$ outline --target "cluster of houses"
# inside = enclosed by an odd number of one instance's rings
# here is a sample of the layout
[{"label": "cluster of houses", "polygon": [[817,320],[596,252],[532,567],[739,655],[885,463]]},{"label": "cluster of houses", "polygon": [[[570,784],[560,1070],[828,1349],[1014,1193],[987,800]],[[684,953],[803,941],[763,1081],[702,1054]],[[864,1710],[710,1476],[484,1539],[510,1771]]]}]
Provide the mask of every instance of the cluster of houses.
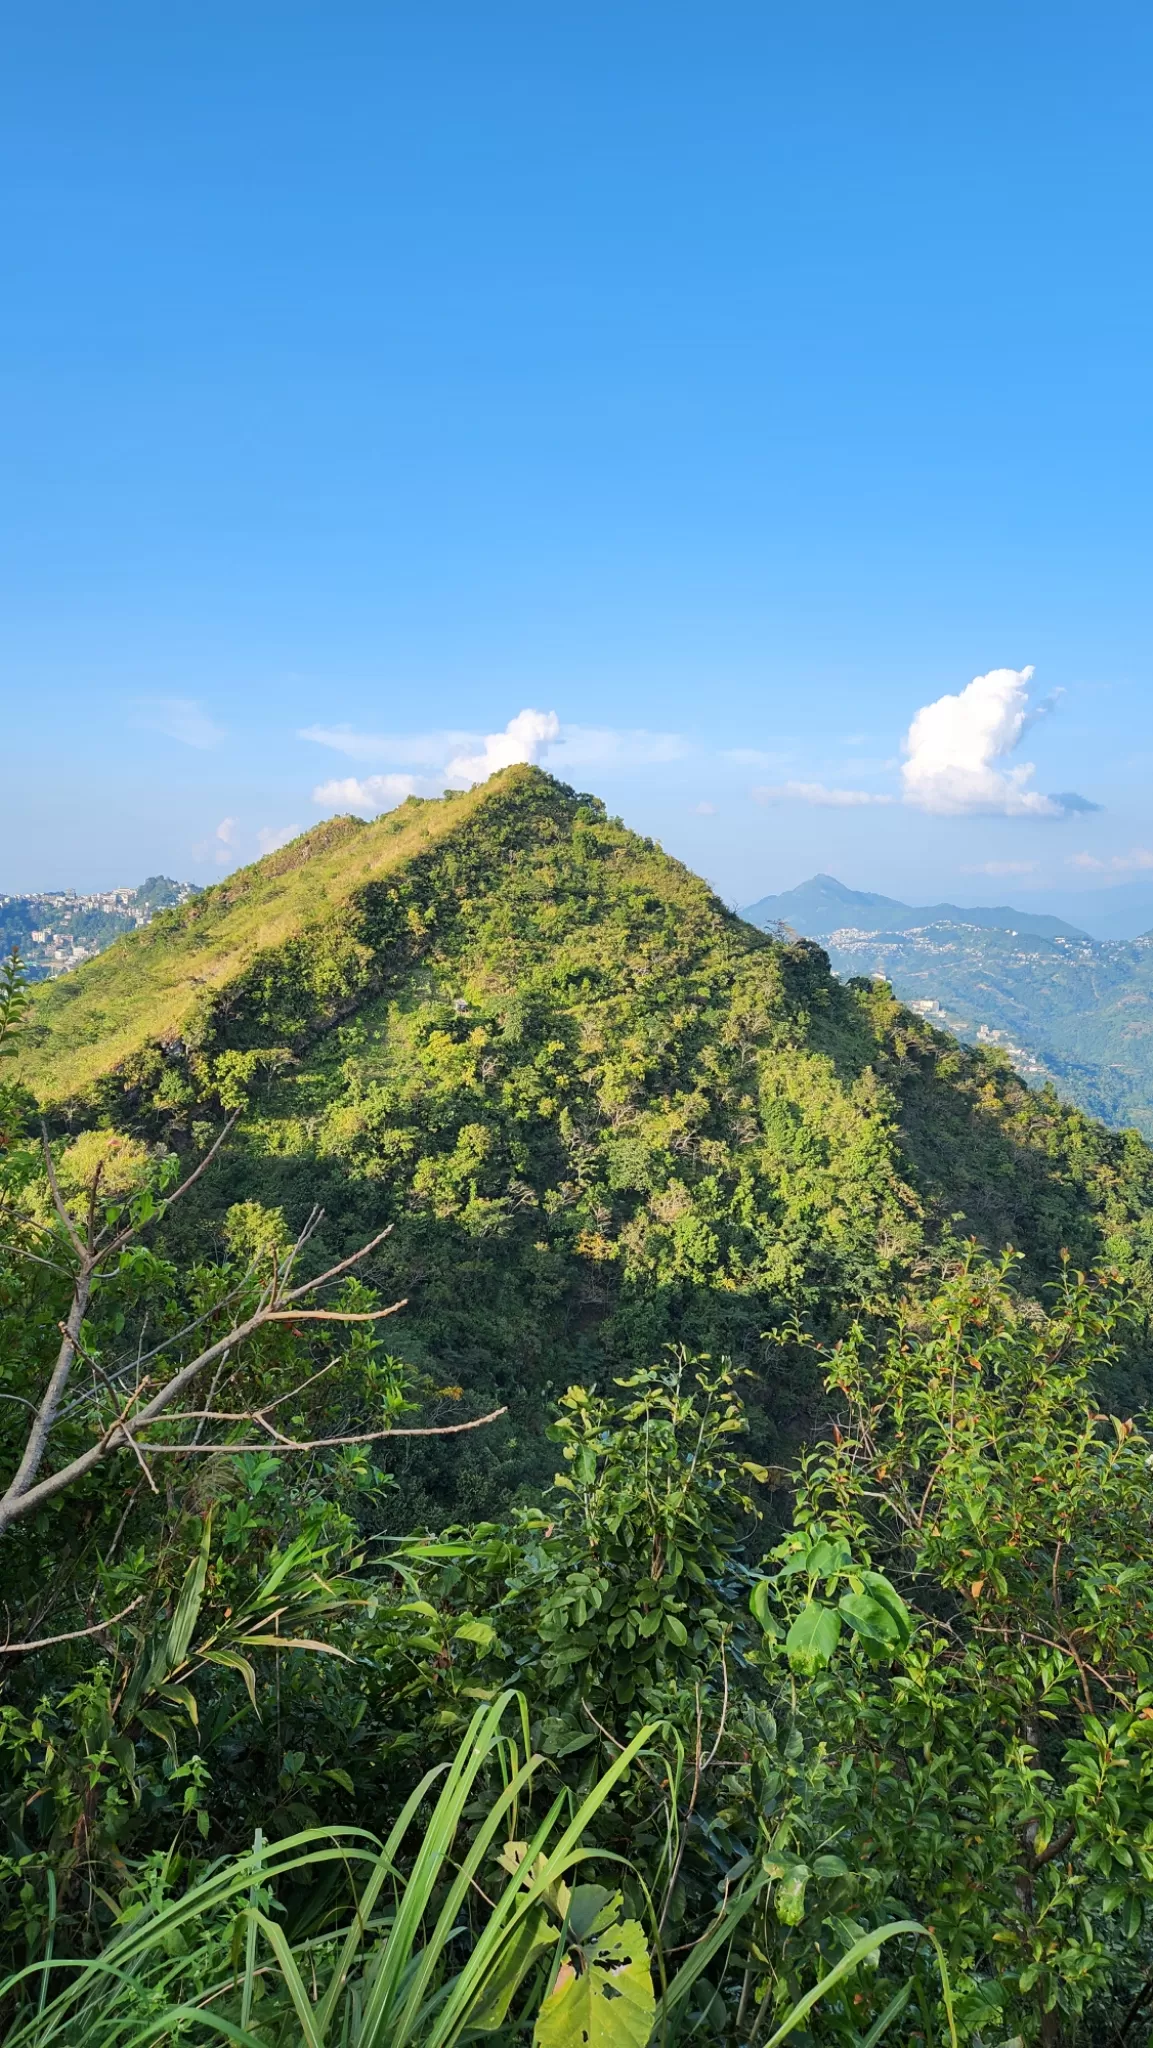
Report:
[{"label": "cluster of houses", "polygon": [[97,954],[125,932],[148,923],[159,908],[183,901],[193,890],[189,883],[153,883],[137,888],[119,888],[103,891],[58,890],[24,895],[0,895],[0,937],[5,951],[15,943],[34,979],[51,979]]}]

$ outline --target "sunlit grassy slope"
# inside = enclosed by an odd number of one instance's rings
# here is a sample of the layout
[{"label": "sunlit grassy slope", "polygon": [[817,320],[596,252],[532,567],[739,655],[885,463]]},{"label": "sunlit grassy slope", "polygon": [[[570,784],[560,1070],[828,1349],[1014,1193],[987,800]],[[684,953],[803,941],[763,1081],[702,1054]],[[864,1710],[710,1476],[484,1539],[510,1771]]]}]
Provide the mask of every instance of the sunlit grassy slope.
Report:
[{"label": "sunlit grassy slope", "polygon": [[435,802],[411,802],[369,824],[350,816],[331,819],[177,909],[160,915],[148,926],[125,936],[106,952],[38,991],[22,1064],[22,1076],[46,1108],[76,1098],[146,1045],[183,1039],[206,1009],[206,997],[226,991],[262,955],[318,935],[365,885],[382,878],[462,829],[495,785],[491,783],[466,794]]}]

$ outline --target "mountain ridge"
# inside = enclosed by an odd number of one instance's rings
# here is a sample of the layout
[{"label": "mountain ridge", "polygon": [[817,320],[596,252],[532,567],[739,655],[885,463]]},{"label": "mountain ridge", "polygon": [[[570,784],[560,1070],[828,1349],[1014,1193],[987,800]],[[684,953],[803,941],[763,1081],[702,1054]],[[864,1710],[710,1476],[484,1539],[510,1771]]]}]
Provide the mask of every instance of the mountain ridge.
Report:
[{"label": "mountain ridge", "polygon": [[1153,1153],[1021,1083],[1000,1051],[963,1046],[870,982],[838,981],[818,945],[764,934],[728,910],[700,877],[542,770],[516,766],[462,797],[403,807],[375,825],[334,819],[34,995],[20,1072],[60,1137],[97,1124],[196,1159],[228,1112],[240,1115],[212,1171],[194,1189],[168,1231],[170,1256],[196,1261],[239,1206],[297,1231],[317,1208],[325,1212],[309,1254],[338,1258],[391,1224],[367,1274],[387,1299],[409,1299],[388,1340],[418,1368],[460,1385],[469,1401],[509,1401],[517,1428],[536,1428],[547,1389],[652,1362],[668,1344],[732,1359],[756,1374],[772,1431],[812,1396],[812,1372],[783,1336],[795,1317],[831,1341],[854,1315],[884,1314],[912,1276],[970,1234],[994,1250],[1016,1246],[1028,1285],[1041,1288],[1060,1273],[1063,1248],[1086,1267],[1108,1256],[1141,1278],[1153,1262]]},{"label": "mountain ridge", "polygon": [[1048,914],[1022,911],[1010,906],[961,906],[945,902],[917,907],[877,893],[850,889],[830,875],[820,873],[789,891],[763,897],[740,913],[749,921],[763,928],[778,921],[793,925],[807,937],[824,937],[861,921],[848,915],[854,911],[874,913],[866,927],[871,930],[905,930],[935,923],[969,924],[979,928],[1012,930],[1030,936],[1088,938],[1090,934],[1060,918]]}]

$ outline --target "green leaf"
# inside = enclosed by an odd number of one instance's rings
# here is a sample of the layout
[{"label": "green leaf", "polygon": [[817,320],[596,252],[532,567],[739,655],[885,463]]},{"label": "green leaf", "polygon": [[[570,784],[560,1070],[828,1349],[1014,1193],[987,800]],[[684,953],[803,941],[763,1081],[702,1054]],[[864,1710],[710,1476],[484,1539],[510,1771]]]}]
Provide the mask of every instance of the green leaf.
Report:
[{"label": "green leaf", "polygon": [[555,1944],[556,1936],[543,1909],[538,1908],[525,1917],[511,1939],[500,1950],[497,1965],[487,1980],[477,2004],[468,2014],[468,2029],[490,2031],[502,2026],[516,1991],[535,1961]]},{"label": "green leaf", "polygon": [[830,1663],[840,1638],[840,1619],[835,1609],[810,1601],[792,1623],[785,1640],[785,1650],[791,1669],[799,1675],[810,1676]]},{"label": "green leaf", "polygon": [[165,1744],[175,1759],[178,1753],[174,1729],[170,1718],[157,1710],[143,1708],[138,1710],[136,1717],[143,1727]]},{"label": "green leaf", "polygon": [[666,1638],[679,1647],[685,1647],[688,1642],[688,1634],[686,1628],[679,1618],[671,1614],[665,1614],[664,1619],[664,1631]]},{"label": "green leaf", "polygon": [[331,1656],[350,1663],[354,1661],[348,1654],[316,1638],[282,1636],[274,1633],[245,1634],[240,1640],[247,1646],[267,1647],[280,1651],[300,1648]]},{"label": "green leaf", "polygon": [[629,1920],[590,1939],[580,1954],[581,1968],[566,1960],[539,2013],[533,2035],[533,2048],[647,2048],[655,2014],[655,2001],[646,1943],[639,1923]]},{"label": "green leaf", "polygon": [[878,1572],[866,1569],[854,1574],[861,1582],[865,1591],[887,1609],[899,1628],[901,1648],[906,1646],[912,1633],[913,1623],[907,1606],[886,1577]]},{"label": "green leaf", "polygon": [[891,1651],[901,1647],[901,1633],[898,1624],[889,1610],[869,1594],[846,1593],[839,1601],[839,1611],[848,1624],[870,1647]]},{"label": "green leaf", "polygon": [[198,1726],[199,1722],[197,1702],[189,1687],[185,1685],[171,1685],[160,1688],[160,1695],[165,1701],[182,1706],[193,1726]]},{"label": "green leaf", "polygon": [[496,1632],[488,1623],[474,1619],[465,1622],[456,1629],[454,1639],[471,1643],[483,1650],[489,1649],[496,1641]]},{"label": "green leaf", "polygon": [[252,1707],[256,1708],[255,1672],[251,1663],[237,1651],[229,1649],[217,1649],[205,1653],[205,1662],[239,1671],[243,1677]]},{"label": "green leaf", "polygon": [[806,1570],[811,1577],[828,1578],[851,1564],[851,1548],[843,1537],[822,1539],[808,1551],[804,1561]]},{"label": "green leaf", "polygon": [[777,1919],[783,1924],[789,1926],[799,1925],[804,1920],[806,1887],[811,1873],[804,1863],[794,1865],[778,1883],[774,1902]]},{"label": "green leaf", "polygon": [[169,1632],[165,1653],[167,1674],[173,1672],[183,1664],[199,1614],[206,1579],[211,1541],[212,1517],[210,1513],[205,1516],[202,1535],[198,1550],[186,1573]]},{"label": "green leaf", "polygon": [[770,1581],[761,1578],[754,1587],[750,1599],[750,1608],[754,1618],[763,1630],[767,1629],[772,1618]]}]

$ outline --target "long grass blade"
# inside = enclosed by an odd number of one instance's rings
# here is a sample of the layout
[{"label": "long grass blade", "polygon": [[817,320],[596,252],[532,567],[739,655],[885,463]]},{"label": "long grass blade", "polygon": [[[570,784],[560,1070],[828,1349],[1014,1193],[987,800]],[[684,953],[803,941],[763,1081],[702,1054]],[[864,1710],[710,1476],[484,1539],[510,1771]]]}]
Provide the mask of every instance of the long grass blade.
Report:
[{"label": "long grass blade", "polygon": [[905,1934],[926,1936],[928,1932],[919,1922],[906,1920],[889,1923],[869,1933],[854,1944],[823,1979],[795,2004],[783,2023],[765,2044],[765,2048],[776,2048],[796,2029],[811,2010],[839,1983],[852,1973],[858,1965],[887,1941]]},{"label": "long grass blade", "polygon": [[891,2024],[904,2010],[909,2001],[912,1991],[912,1982],[906,1982],[897,1992],[874,2023],[862,2044],[862,2048],[875,2048]]},{"label": "long grass blade", "polygon": [[324,2048],[323,2036],[316,2029],[316,2010],[313,2006],[284,1931],[258,1911],[254,1916],[260,1929],[272,1948],[301,2026],[304,2048]]}]

